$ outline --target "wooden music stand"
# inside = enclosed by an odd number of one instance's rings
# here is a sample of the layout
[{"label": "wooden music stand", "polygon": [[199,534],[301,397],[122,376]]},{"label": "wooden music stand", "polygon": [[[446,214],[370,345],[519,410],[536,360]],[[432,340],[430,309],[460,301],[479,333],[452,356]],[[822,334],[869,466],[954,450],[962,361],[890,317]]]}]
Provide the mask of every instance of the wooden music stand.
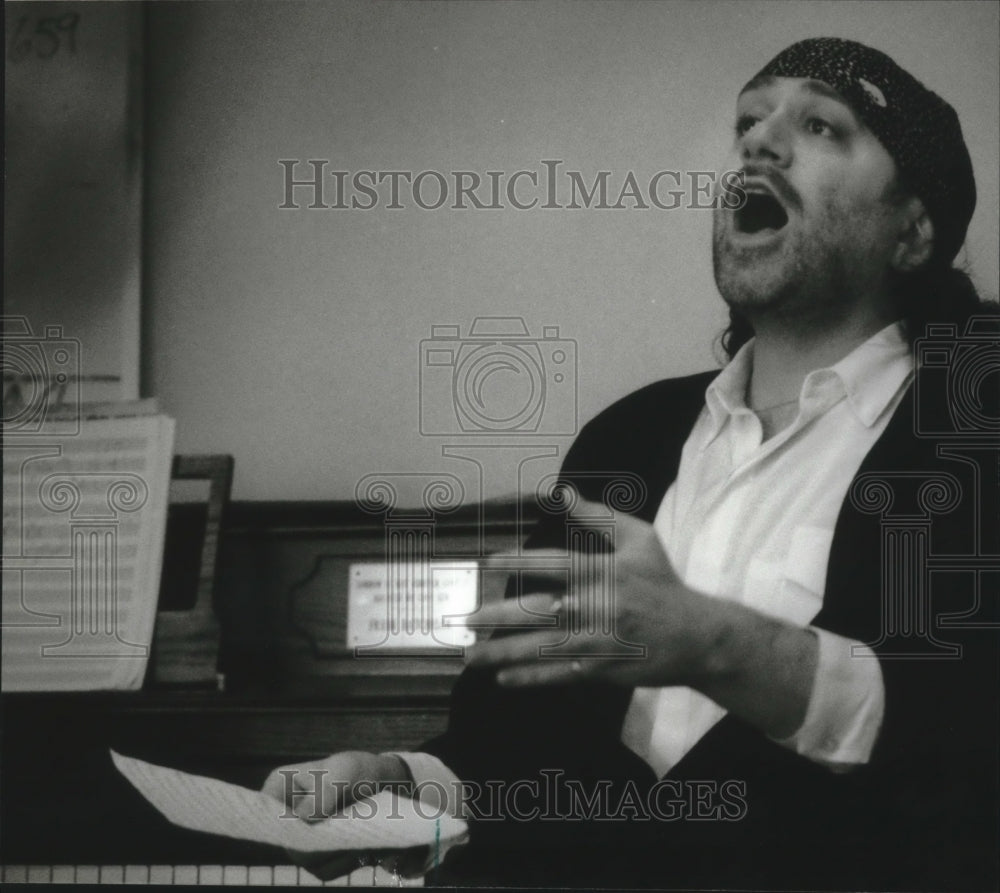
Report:
[{"label": "wooden music stand", "polygon": [[[176,455],[173,460],[172,480],[208,481],[209,488],[204,517],[204,534],[200,544],[200,560],[197,565],[194,606],[187,610],[163,609],[164,591],[161,583],[161,606],[156,619],[149,675],[150,684],[154,686],[190,685],[223,688],[224,681],[218,667],[219,643],[219,625],[213,602],[219,541],[223,515],[230,498],[234,461],[230,455]],[[163,582],[169,578],[168,562],[178,559],[165,550]]]}]

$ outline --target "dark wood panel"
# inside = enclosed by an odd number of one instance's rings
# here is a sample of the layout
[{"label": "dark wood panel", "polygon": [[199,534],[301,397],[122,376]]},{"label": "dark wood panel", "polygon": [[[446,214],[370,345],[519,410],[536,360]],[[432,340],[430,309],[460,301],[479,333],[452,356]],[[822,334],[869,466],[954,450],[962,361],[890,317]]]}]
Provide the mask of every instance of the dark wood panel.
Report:
[{"label": "dark wood panel", "polygon": [[[385,562],[387,553],[387,520],[345,503],[233,503],[229,510],[220,559],[217,604],[223,630],[222,665],[230,688],[239,691],[276,686],[291,694],[317,679],[357,675],[378,676],[400,674],[457,676],[463,667],[462,657],[356,658],[347,643],[348,568],[353,561]],[[474,558],[493,551],[515,549],[538,514],[536,509],[511,502],[498,502],[487,507],[471,506],[437,517],[420,517],[418,523],[433,522],[433,558]],[[482,575],[482,600],[501,599],[508,575],[502,571]]]},{"label": "dark wood panel", "polygon": [[324,755],[340,749],[382,750],[411,749],[444,730],[447,719],[447,698],[365,699],[348,701],[250,702],[219,699],[217,703],[201,702],[151,704],[130,698],[120,702],[100,698],[44,699],[20,695],[4,698],[4,749],[8,754],[16,748],[61,747],[70,742],[110,747],[149,759],[176,764],[178,760],[231,761],[235,764],[260,761],[264,766],[279,760],[292,760]]}]

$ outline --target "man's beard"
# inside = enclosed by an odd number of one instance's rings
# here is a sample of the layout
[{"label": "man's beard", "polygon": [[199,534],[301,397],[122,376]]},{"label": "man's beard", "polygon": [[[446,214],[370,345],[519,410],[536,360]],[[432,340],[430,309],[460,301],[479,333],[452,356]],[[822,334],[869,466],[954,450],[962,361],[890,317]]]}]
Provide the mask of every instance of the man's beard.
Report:
[{"label": "man's beard", "polygon": [[786,233],[784,241],[776,247],[736,247],[730,240],[718,214],[713,221],[713,268],[716,284],[726,304],[752,322],[758,318],[770,318],[790,324],[808,325],[842,316],[853,298],[848,269],[843,256],[835,247],[814,239],[807,241],[794,232]]}]

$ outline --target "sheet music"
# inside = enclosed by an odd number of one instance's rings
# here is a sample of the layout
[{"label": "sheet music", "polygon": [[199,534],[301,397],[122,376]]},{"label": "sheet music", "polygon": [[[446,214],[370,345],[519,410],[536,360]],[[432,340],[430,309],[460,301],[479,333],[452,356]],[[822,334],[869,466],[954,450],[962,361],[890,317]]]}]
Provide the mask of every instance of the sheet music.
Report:
[{"label": "sheet music", "polygon": [[387,790],[351,805],[344,812],[320,822],[307,822],[288,814],[284,805],[271,796],[222,781],[152,764],[111,751],[113,763],[139,792],[171,822],[184,828],[308,852],[331,852],[341,850],[379,850],[438,844],[465,834],[466,822],[441,813],[438,808],[423,806]]},{"label": "sheet music", "polygon": [[141,686],[149,654],[158,598],[175,424],[165,416],[147,416],[81,421],[71,434],[4,435],[3,449],[4,490],[2,598],[2,687],[6,691],[45,690],[135,689]]}]

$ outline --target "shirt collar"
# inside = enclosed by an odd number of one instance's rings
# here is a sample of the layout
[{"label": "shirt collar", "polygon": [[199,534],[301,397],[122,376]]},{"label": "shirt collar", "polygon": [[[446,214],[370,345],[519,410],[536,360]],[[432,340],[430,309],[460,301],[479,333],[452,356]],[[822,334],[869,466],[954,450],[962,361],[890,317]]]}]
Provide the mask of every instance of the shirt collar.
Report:
[{"label": "shirt collar", "polygon": [[752,369],[754,339],[750,339],[712,381],[706,391],[706,403],[711,420],[706,443],[715,437],[721,429],[728,417],[741,409],[747,409],[745,399]]},{"label": "shirt collar", "polygon": [[[799,396],[800,407],[804,408],[819,392],[829,394],[831,386],[846,397],[854,414],[867,427],[871,427],[913,372],[912,356],[901,322],[894,322],[878,332],[832,366],[810,372],[804,381]],[[710,415],[709,441],[718,434],[728,417],[747,407],[745,397],[752,371],[754,339],[750,339],[706,389],[706,405]],[[821,411],[832,405],[827,400]]]},{"label": "shirt collar", "polygon": [[829,369],[843,381],[848,401],[857,418],[867,427],[872,427],[913,373],[913,357],[901,322],[895,322],[879,331],[836,364]]}]

